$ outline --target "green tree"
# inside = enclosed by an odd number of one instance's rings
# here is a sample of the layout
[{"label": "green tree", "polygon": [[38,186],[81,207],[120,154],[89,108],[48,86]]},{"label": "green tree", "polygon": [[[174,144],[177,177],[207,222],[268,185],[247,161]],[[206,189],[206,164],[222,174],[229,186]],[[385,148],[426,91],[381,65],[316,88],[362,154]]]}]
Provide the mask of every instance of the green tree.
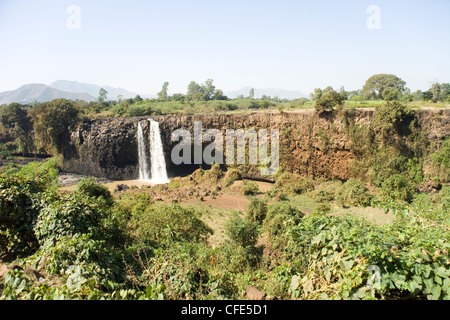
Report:
[{"label": "green tree", "polygon": [[341,93],[344,97],[345,100],[348,100],[349,92],[346,91],[344,87],[345,86],[341,86],[340,88],[340,92],[338,93]]},{"label": "green tree", "polygon": [[[391,99],[396,93],[399,97],[404,93],[405,89],[406,82],[400,78],[392,74],[377,74],[370,77],[366,82],[362,89],[363,98],[367,100],[372,100],[389,98]],[[385,90],[391,90],[388,92],[383,95]]]},{"label": "green tree", "polygon": [[168,98],[168,90],[169,82],[164,82],[164,83],[160,92],[158,92],[158,99],[164,101],[166,101]]},{"label": "green tree", "polygon": [[421,97],[422,95],[422,100],[427,101],[429,101],[433,99],[433,93],[430,91],[424,91],[426,92],[422,92]]},{"label": "green tree", "polygon": [[343,95],[341,93],[337,93],[337,92],[333,90],[323,95],[318,99],[316,99],[315,109],[320,113],[325,112],[329,112],[333,110],[335,108],[343,105],[345,99]]},{"label": "green tree", "polygon": [[382,96],[383,100],[388,101],[399,100],[400,96],[400,91],[396,88],[387,88],[382,92]]},{"label": "green tree", "polygon": [[62,154],[65,145],[69,136],[70,131],[78,121],[79,110],[77,109],[72,101],[64,99],[58,99],[43,103],[35,108],[32,113],[35,135],[41,150],[52,155],[55,151]]},{"label": "green tree", "polygon": [[250,99],[254,99],[254,88],[251,88],[249,92],[249,97]]},{"label": "green tree", "polygon": [[144,100],[139,96],[141,95],[136,95],[134,99],[133,100],[134,103],[141,102]]},{"label": "green tree", "polygon": [[450,102],[450,84],[448,83],[441,83],[440,86],[441,91],[440,92],[440,97],[442,102]]},{"label": "green tree", "polygon": [[323,94],[321,89],[319,88],[315,88],[313,93],[312,96],[312,100],[317,100],[322,97],[322,93]]},{"label": "green tree", "polygon": [[441,100],[440,98],[441,90],[441,86],[438,82],[434,82],[431,87],[429,91],[432,93],[433,97],[432,96],[432,101],[435,103]]},{"label": "green tree", "polygon": [[[191,81],[188,86],[186,97],[187,100],[194,100],[194,101],[198,100],[201,96],[200,94],[204,94],[202,87],[197,83],[195,81]],[[202,100],[204,100],[204,95],[203,98]]]},{"label": "green tree", "polygon": [[226,235],[235,243],[243,247],[252,246],[256,244],[259,234],[258,223],[249,221],[240,217],[236,212],[226,223]]},{"label": "green tree", "polygon": [[228,100],[228,97],[224,95],[223,91],[220,89],[216,89],[212,98],[212,100]]},{"label": "green tree", "polygon": [[31,120],[27,112],[23,106],[17,103],[13,103],[11,104],[0,108],[0,122],[2,126],[6,129],[9,135],[14,139],[19,151],[23,153],[27,153],[33,150],[33,143],[31,133],[32,127]]},{"label": "green tree", "polygon": [[202,92],[205,94],[206,100],[210,100],[213,98],[215,91],[215,87],[213,84],[214,80],[212,79],[207,79],[203,85],[201,86],[202,88]]},{"label": "green tree", "polygon": [[106,102],[107,98],[107,96],[108,92],[103,88],[102,87],[99,91],[99,93],[98,102],[101,103]]}]

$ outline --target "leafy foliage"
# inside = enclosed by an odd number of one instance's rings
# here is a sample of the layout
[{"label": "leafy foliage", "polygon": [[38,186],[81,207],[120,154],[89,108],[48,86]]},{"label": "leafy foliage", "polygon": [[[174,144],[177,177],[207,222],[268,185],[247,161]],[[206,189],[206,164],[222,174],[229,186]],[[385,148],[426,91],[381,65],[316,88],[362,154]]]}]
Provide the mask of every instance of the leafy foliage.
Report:
[{"label": "leafy foliage", "polygon": [[[448,230],[441,228],[437,229],[423,228],[416,223],[402,221],[383,227],[372,225],[365,221],[350,217],[311,217],[293,229],[293,244],[312,243],[308,250],[306,246],[300,251],[308,257],[304,265],[308,266],[304,273],[292,278],[291,289],[293,296],[305,299],[321,299],[341,298],[372,299],[376,298],[393,299],[406,299],[410,297],[434,299],[448,299],[448,289],[450,273],[448,269],[449,260],[448,246],[440,237],[448,237]],[[369,278],[371,266],[377,266],[380,278],[374,283]]]},{"label": "leafy foliage", "polygon": [[247,208],[247,216],[250,221],[260,224],[263,222],[266,217],[267,211],[267,204],[265,201],[255,197],[254,197],[250,199],[250,202]]},{"label": "leafy foliage", "polygon": [[257,195],[259,191],[259,187],[258,186],[255,182],[250,181],[245,181],[243,182],[242,191],[245,196],[253,196]]},{"label": "leafy foliage", "polygon": [[246,220],[242,218],[239,214],[235,213],[231,219],[227,222],[226,227],[226,233],[229,238],[237,244],[243,247],[251,246],[255,246],[258,236],[259,232],[257,223]]},{"label": "leafy foliage", "polygon": [[370,205],[371,199],[372,197],[363,183],[358,179],[350,179],[341,186],[337,192],[338,193],[337,200],[338,204],[342,206],[366,206]]},{"label": "leafy foliage", "polygon": [[34,131],[41,149],[49,154],[53,154],[55,149],[58,153],[62,153],[65,143],[69,136],[69,131],[78,121],[78,117],[79,111],[72,101],[64,99],[58,99],[40,104],[34,108],[32,114]]},{"label": "leafy foliage", "polygon": [[143,241],[148,241],[163,242],[171,240],[178,241],[187,241],[194,242],[205,241],[209,234],[213,233],[212,229],[207,226],[203,221],[199,219],[199,213],[193,209],[188,208],[184,208],[177,204],[168,205],[164,204],[154,204],[145,208],[135,208],[132,213],[131,224]]},{"label": "leafy foliage", "polygon": [[345,98],[342,94],[333,90],[331,91],[321,95],[316,101],[315,105],[315,109],[320,113],[327,112],[329,112],[333,110],[338,107],[342,106],[345,99]]},{"label": "leafy foliage", "polygon": [[405,91],[406,82],[396,76],[392,74],[375,74],[368,79],[362,89],[362,92],[365,99],[378,99],[389,100],[398,99],[401,94]]}]

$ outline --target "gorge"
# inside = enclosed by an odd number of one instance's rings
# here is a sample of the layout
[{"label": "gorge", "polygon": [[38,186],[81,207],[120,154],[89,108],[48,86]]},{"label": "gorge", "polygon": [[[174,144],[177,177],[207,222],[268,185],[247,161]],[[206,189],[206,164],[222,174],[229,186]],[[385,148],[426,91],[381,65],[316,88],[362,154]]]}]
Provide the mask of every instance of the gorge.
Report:
[{"label": "gorge", "polygon": [[[86,120],[78,125],[70,134],[70,140],[63,154],[63,168],[69,172],[117,180],[140,179],[150,179],[143,172],[147,163],[139,165],[139,153],[153,153],[138,147],[140,139],[152,135],[152,124],[159,124],[159,128],[153,125],[154,130],[160,129],[161,144],[158,148],[162,149],[169,177],[191,173],[198,168],[199,164],[183,165],[175,165],[170,158],[172,148],[178,143],[170,141],[173,130],[184,128],[192,132],[195,121],[201,121],[204,129],[217,129],[224,133],[228,129],[278,129],[280,133],[280,167],[287,171],[298,173],[313,177],[321,177],[328,179],[347,180],[351,175],[349,168],[358,158],[358,143],[362,143],[354,134],[355,128],[369,128],[374,116],[374,109],[350,109],[343,113],[319,114],[314,110],[305,110],[265,113],[261,112],[226,114],[180,115],[151,115],[152,121],[145,117],[109,118]],[[415,127],[430,143],[441,143],[450,133],[450,109],[439,109],[425,109],[415,112]],[[398,139],[408,141],[408,135],[398,134]],[[255,178],[263,178],[254,172]],[[155,166],[152,170],[159,170]]]}]

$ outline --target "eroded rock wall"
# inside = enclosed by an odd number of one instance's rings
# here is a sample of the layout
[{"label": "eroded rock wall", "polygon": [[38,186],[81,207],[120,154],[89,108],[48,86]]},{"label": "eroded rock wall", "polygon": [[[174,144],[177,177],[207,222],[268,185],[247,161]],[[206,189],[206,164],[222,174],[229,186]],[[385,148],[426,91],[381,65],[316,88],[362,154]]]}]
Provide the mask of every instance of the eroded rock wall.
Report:
[{"label": "eroded rock wall", "polygon": [[[193,133],[194,121],[201,121],[203,130],[210,129],[220,129],[225,137],[226,129],[278,129],[280,134],[280,166],[288,171],[300,173],[313,177],[323,177],[329,179],[340,179],[344,180],[349,178],[349,166],[357,157],[354,148],[354,142],[348,133],[349,125],[368,126],[375,112],[371,109],[355,109],[339,115],[331,114],[320,116],[314,110],[268,113],[259,112],[236,114],[174,115],[157,115],[150,118],[159,121],[169,175],[173,176],[194,169],[199,166],[174,165],[171,160],[171,150],[178,142],[171,142],[171,135],[174,130],[184,128]],[[71,172],[111,179],[134,179],[138,177],[137,123],[150,117],[130,117],[131,118],[110,118],[86,121],[78,126],[71,134],[69,146],[64,149],[64,169]],[[441,141],[450,134],[450,109],[430,109],[417,112],[417,122],[429,141]]]}]

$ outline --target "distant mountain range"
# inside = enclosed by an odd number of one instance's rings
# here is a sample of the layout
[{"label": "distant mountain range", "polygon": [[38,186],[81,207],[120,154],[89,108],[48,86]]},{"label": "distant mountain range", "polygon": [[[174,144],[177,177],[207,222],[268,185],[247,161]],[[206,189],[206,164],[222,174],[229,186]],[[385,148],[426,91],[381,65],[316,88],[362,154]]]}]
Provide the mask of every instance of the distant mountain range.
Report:
[{"label": "distant mountain range", "polygon": [[[98,98],[100,89],[103,88],[108,92],[107,97],[112,100],[116,100],[119,95],[122,95],[122,99],[135,98],[138,93],[131,92],[127,90],[121,88],[117,88],[109,86],[103,86],[99,85],[66,80],[59,80],[50,84],[49,86],[56,89],[67,92],[76,93],[80,92],[84,92],[94,97]],[[146,98],[146,95],[141,95],[142,98]]]},{"label": "distant mountain range", "polygon": [[9,104],[15,102],[23,104],[35,102],[43,102],[50,101],[54,99],[63,98],[73,100],[83,100],[89,102],[97,99],[87,93],[83,92],[67,92],[56,89],[44,84],[26,84],[15,90],[10,91],[0,92],[0,104]]},{"label": "distant mountain range", "polygon": [[[103,86],[66,80],[58,80],[49,85],[43,84],[26,84],[15,90],[10,91],[0,92],[0,104],[9,104],[15,102],[25,104],[35,102],[43,102],[50,101],[54,99],[63,98],[73,100],[80,100],[88,102],[96,101],[99,95],[100,88],[104,88],[108,93],[107,98],[115,101],[120,94],[123,99],[134,98],[138,93],[132,92],[125,89],[108,86]],[[306,97],[302,92],[298,91],[271,88],[267,89],[262,89],[254,88],[254,98],[261,98],[263,95],[282,99],[287,99],[291,100]],[[242,95],[248,98],[251,87],[247,87],[238,90],[223,92],[226,96],[232,99]],[[152,95],[144,94],[138,94],[143,98],[155,98],[156,94]]]}]

